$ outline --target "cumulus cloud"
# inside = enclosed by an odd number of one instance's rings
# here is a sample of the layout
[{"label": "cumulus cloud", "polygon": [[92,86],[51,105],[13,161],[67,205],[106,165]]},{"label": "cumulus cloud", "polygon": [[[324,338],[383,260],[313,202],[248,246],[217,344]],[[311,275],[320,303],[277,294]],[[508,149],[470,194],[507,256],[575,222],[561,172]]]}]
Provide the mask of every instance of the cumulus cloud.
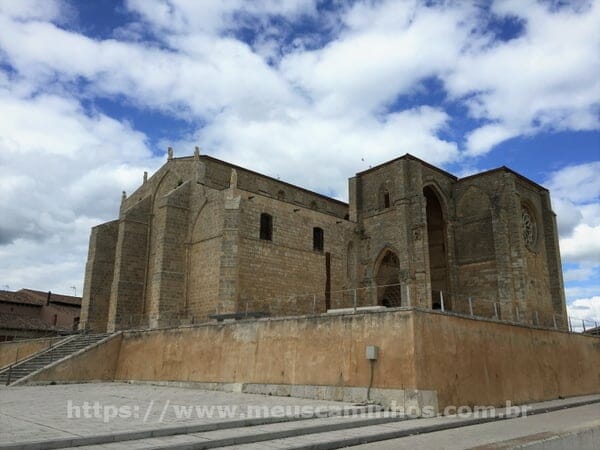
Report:
[{"label": "cumulus cloud", "polygon": [[600,102],[600,56],[597,50],[600,43],[600,30],[597,26],[600,20],[600,2],[585,3],[585,8],[561,8],[554,10],[542,2],[524,1],[494,2],[493,11],[499,19],[521,19],[524,23],[524,32],[514,39],[503,41],[494,40],[492,35],[483,45],[473,46],[465,51],[455,65],[444,78],[449,94],[456,98],[465,98],[471,113],[474,117],[495,122],[495,125],[486,125],[472,133],[467,148],[472,154],[479,154],[489,151],[497,144],[510,137],[521,134],[534,134],[543,130],[584,130],[597,129],[599,125],[598,113]]},{"label": "cumulus cloud", "polygon": [[[202,129],[195,139],[218,151],[225,159],[238,161],[242,165],[310,188],[346,199],[347,195],[347,177],[356,172],[386,161],[404,153],[410,152],[436,164],[446,163],[457,158],[459,153],[456,145],[436,137],[436,133],[447,125],[448,115],[436,108],[421,107],[389,115],[382,121],[366,114],[338,117],[321,116],[307,109],[282,111],[280,115],[264,120],[246,121],[233,113],[226,112]],[[298,167],[311,169],[298,171]]]},{"label": "cumulus cloud", "polygon": [[600,326],[600,295],[587,298],[579,298],[570,303],[567,307],[568,313],[571,318],[571,322],[572,326],[575,331],[583,331],[584,325],[586,329],[594,327]]},{"label": "cumulus cloud", "polygon": [[144,134],[103,114],[88,114],[77,100],[50,95],[28,93],[26,88],[12,90],[5,84],[0,84],[0,162],[0,265],[4,282],[14,288],[29,286],[68,292],[68,287],[75,285],[81,290],[82,276],[90,227],[117,214],[121,189],[134,189],[141,180],[143,171],[158,168],[159,161],[148,148]]},{"label": "cumulus cloud", "polygon": [[71,12],[66,4],[58,0],[23,0],[19,1],[9,0],[0,0],[0,15],[6,16],[14,19],[23,20],[32,19],[52,21],[58,20]]},{"label": "cumulus cloud", "polygon": [[[597,174],[600,169],[600,161],[593,161],[589,163],[567,166],[550,174],[545,183],[550,189],[554,209],[557,214],[562,261],[571,267],[564,273],[564,280],[567,285],[578,282],[588,282],[597,280],[600,273],[600,181]],[[578,295],[571,291],[570,298]]]},{"label": "cumulus cloud", "polygon": [[[89,226],[114,217],[121,189],[130,190],[139,184],[143,170],[154,170],[162,161],[155,142],[133,124],[94,107],[95,100],[109,100],[137,111],[176,117],[189,125],[185,134],[166,133],[181,153],[198,144],[213,154],[245,166],[344,199],[348,175],[408,152],[440,165],[483,155],[504,140],[545,130],[584,130],[597,128],[600,93],[598,43],[599,2],[552,9],[537,2],[498,2],[489,10],[469,2],[359,1],[324,10],[313,0],[276,1],[208,0],[127,0],[120,13],[127,20],[107,39],[85,34],[77,22],[76,3],[32,0],[20,1],[0,0],[0,208],[0,265],[16,269],[2,273],[30,287],[81,286],[72,275],[77,259],[83,267]],[[593,273],[599,216],[597,166],[581,166],[554,173],[548,180],[559,215],[563,255],[568,262],[591,264],[591,272],[578,265],[574,277]],[[452,118],[445,102],[460,104],[479,125],[455,142],[446,137]],[[444,98],[437,104],[404,104],[429,78],[441,83]],[[523,29],[509,39],[498,39],[486,24],[491,20],[516,20]],[[63,266],[35,254],[53,255],[68,248]],[[475,171],[477,159],[471,158],[464,163]]]}]

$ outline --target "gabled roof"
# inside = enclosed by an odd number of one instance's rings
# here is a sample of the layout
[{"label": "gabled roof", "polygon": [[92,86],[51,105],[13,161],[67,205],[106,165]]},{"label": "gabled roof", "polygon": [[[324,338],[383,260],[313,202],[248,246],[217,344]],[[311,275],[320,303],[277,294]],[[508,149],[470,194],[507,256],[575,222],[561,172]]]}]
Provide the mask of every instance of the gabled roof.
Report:
[{"label": "gabled roof", "polygon": [[35,306],[41,306],[45,304],[45,301],[41,301],[37,298],[31,297],[22,293],[2,290],[0,290],[0,302],[9,303],[28,305]]},{"label": "gabled roof", "polygon": [[81,306],[81,297],[72,296],[40,291],[29,289],[22,289],[17,293],[21,293],[31,298],[38,299],[42,300],[45,304],[49,297],[50,303],[58,303],[70,306]]},{"label": "gabled roof", "polygon": [[50,303],[66,305],[66,306],[79,307],[81,306],[81,297],[57,294],[29,289],[22,289],[16,292],[0,290],[0,302],[36,306],[43,306],[47,304],[49,299]]},{"label": "gabled roof", "polygon": [[380,164],[365,170],[357,173],[356,175],[362,175],[378,169],[389,164],[402,160],[412,160],[418,162],[424,166],[436,171],[456,181],[459,179],[456,176],[437,167],[427,162],[408,153],[404,155],[386,162]]},{"label": "gabled roof", "polygon": [[500,167],[481,172],[470,175],[459,179],[461,181],[469,179],[487,175],[498,172],[507,172],[512,174],[523,181],[532,185],[544,191],[548,191],[548,189],[541,185],[528,178],[513,170],[506,166],[502,166]]}]

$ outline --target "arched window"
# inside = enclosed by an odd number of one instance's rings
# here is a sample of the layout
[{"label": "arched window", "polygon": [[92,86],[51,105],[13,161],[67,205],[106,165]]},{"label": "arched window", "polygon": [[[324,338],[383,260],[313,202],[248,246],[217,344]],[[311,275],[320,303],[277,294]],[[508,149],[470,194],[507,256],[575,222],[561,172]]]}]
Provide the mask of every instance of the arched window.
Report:
[{"label": "arched window", "polygon": [[324,232],[322,228],[318,227],[314,227],[313,230],[313,250],[322,252],[324,249]]},{"label": "arched window", "polygon": [[265,240],[272,241],[273,233],[273,219],[271,215],[266,213],[261,213],[260,220],[260,239]]}]

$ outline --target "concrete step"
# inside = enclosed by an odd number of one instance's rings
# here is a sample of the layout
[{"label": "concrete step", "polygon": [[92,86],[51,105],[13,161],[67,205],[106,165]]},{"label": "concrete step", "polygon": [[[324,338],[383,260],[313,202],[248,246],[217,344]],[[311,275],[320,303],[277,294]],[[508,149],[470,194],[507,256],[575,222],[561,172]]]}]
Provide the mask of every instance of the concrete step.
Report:
[{"label": "concrete step", "polygon": [[[125,442],[103,443],[79,447],[90,450],[128,448],[151,449],[197,449],[224,448],[242,450],[256,450],[266,448],[295,449],[299,450],[318,449],[322,450],[339,448],[440,431],[448,430],[510,419],[519,416],[509,414],[503,409],[498,409],[495,416],[442,416],[430,418],[408,420],[400,416],[383,413],[358,416],[322,418],[260,424],[201,432],[190,432],[167,436],[143,437]],[[550,402],[531,406],[526,415],[533,415],[591,404],[600,402],[600,396],[595,398]],[[77,446],[75,441],[70,446]]]},{"label": "concrete step", "polygon": [[140,439],[134,441],[120,442],[80,447],[91,450],[128,448],[160,449],[167,448],[183,448],[206,449],[219,448],[227,446],[261,442],[284,438],[308,435],[320,432],[327,432],[354,429],[367,426],[395,422],[405,419],[382,412],[352,416],[338,416],[289,421],[282,421],[266,424],[233,428],[228,428],[210,431]]},{"label": "concrete step", "polygon": [[0,372],[0,384],[5,385],[9,379],[9,371],[11,385],[21,379],[34,372],[90,346],[109,336],[111,334],[95,334],[93,335],[81,335],[74,338],[68,338],[56,344],[54,348],[44,350],[32,358],[17,364],[12,367]]}]

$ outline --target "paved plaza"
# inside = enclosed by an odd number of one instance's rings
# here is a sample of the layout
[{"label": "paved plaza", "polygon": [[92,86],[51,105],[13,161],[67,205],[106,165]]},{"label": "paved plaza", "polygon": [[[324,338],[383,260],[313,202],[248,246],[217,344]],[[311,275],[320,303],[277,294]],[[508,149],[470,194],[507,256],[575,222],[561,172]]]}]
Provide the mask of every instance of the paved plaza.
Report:
[{"label": "paved plaza", "polygon": [[87,436],[205,424],[271,416],[296,416],[302,413],[336,411],[342,407],[353,407],[349,403],[212,391],[145,384],[103,383],[74,384],[0,388],[0,445],[28,441]]},{"label": "paved plaza", "polygon": [[568,441],[572,448],[593,448],[600,435],[600,395],[583,396],[526,405],[526,417],[516,418],[500,407],[494,416],[454,415],[407,420],[375,408],[347,403],[205,390],[147,384],[105,383],[88,383],[0,388],[0,449],[69,448],[76,445],[83,450],[191,448],[235,448],[241,450],[255,450],[265,448],[292,449],[330,449],[370,442],[364,449],[427,448],[465,449],[481,446],[488,448],[507,448],[541,439],[549,440],[559,447]]}]

